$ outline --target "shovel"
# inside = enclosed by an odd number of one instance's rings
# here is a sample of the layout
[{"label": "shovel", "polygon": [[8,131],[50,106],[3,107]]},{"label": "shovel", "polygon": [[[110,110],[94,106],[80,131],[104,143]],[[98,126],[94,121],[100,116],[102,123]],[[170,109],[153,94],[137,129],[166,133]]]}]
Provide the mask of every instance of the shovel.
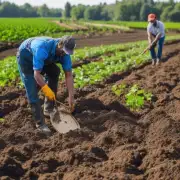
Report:
[{"label": "shovel", "polygon": [[[52,125],[56,130],[57,131],[60,133],[64,134],[72,130],[80,129],[80,126],[77,120],[72,116],[70,110],[69,112],[69,108],[64,105],[56,100],[55,103],[55,108],[54,108],[52,113],[50,113],[50,120],[52,124]],[[58,108],[57,103],[61,104],[60,105]]]}]

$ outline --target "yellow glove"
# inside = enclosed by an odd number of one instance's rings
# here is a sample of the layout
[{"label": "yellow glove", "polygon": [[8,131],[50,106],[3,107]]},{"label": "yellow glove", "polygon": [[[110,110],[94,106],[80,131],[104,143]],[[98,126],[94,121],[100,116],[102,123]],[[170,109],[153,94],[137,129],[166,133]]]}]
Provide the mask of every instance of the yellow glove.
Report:
[{"label": "yellow glove", "polygon": [[43,86],[41,90],[42,90],[46,97],[50,100],[55,100],[56,99],[55,96],[54,92],[49,88],[47,84]]}]

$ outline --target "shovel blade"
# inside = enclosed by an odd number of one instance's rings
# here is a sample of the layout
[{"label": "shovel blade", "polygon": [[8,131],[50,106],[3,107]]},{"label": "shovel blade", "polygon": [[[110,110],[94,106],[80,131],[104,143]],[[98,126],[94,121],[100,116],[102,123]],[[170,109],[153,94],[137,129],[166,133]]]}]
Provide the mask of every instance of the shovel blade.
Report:
[{"label": "shovel blade", "polygon": [[64,134],[72,130],[80,129],[80,126],[76,119],[68,112],[65,110],[59,108],[55,108],[53,113],[52,113],[50,118],[52,125],[56,130],[57,131],[60,133]]}]

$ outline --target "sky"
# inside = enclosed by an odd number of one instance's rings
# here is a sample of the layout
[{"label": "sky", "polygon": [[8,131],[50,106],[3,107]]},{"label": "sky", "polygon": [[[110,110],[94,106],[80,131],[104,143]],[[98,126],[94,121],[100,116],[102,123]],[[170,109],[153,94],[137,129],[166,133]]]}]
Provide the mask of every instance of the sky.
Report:
[{"label": "sky", "polygon": [[44,3],[48,5],[48,7],[55,8],[64,8],[65,3],[68,1],[72,4],[75,5],[79,4],[92,5],[96,5],[100,3],[101,2],[106,2],[108,4],[113,3],[116,1],[114,0],[2,0],[2,2],[5,1],[7,1],[15,3],[19,5],[22,5],[27,2],[27,3],[31,3],[29,4],[36,6],[36,5],[40,5],[44,4]]},{"label": "sky", "polygon": [[[100,3],[101,2],[106,2],[108,4],[114,3],[116,1],[114,0],[0,0],[2,1],[6,1],[13,2],[19,5],[22,5],[27,2],[27,3],[31,3],[29,4],[36,6],[44,4],[44,3],[48,5],[48,7],[55,8],[64,8],[65,3],[68,1],[72,4],[75,5],[79,4],[92,5],[96,5]],[[176,1],[180,1],[180,0],[176,0]],[[168,0],[164,0],[166,1]]]}]

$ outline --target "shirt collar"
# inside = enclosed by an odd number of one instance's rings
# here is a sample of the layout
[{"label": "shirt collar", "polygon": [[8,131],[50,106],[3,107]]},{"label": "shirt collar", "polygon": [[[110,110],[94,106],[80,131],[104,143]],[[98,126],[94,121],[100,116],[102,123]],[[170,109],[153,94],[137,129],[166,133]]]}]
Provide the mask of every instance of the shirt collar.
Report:
[{"label": "shirt collar", "polygon": [[53,45],[51,53],[53,56],[56,56],[56,49],[58,42],[59,44],[60,38],[57,39],[55,39]]}]

